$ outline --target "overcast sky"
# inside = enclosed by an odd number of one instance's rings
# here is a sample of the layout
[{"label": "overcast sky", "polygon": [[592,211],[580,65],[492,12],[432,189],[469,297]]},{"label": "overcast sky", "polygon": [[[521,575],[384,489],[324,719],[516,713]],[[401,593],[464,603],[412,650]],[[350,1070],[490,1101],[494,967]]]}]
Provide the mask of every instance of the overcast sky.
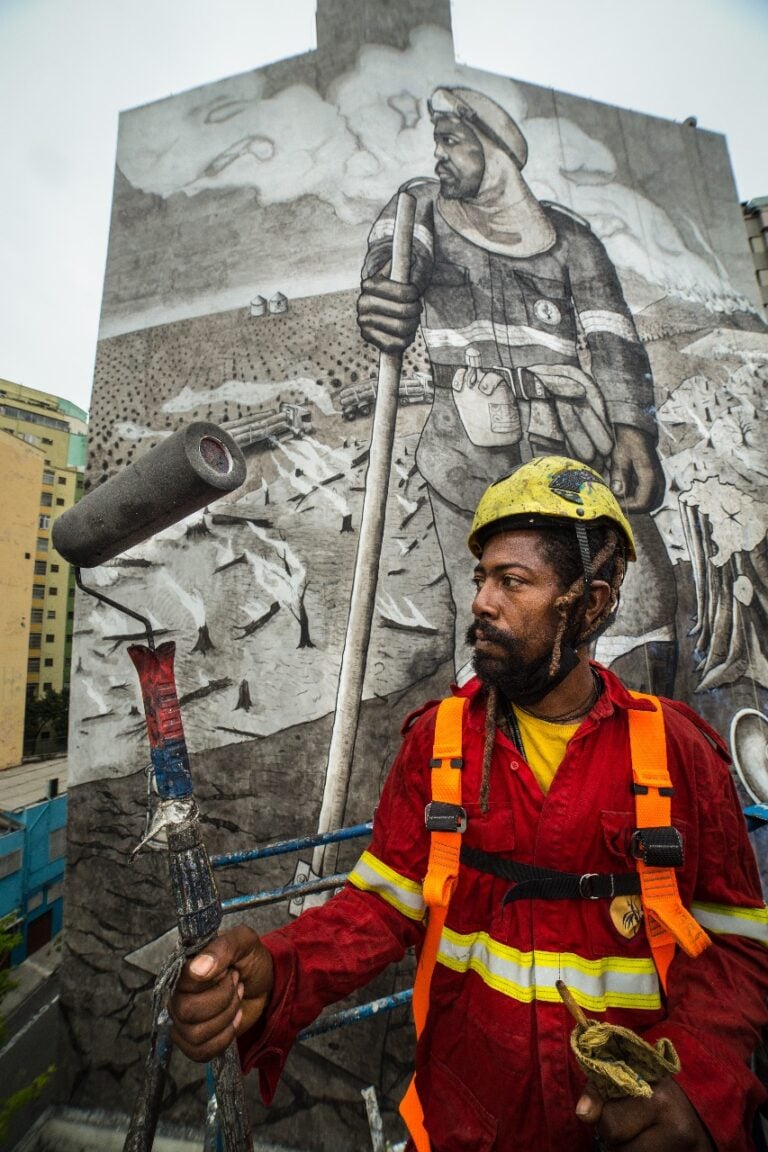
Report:
[{"label": "overcast sky", "polygon": [[[315,41],[315,0],[43,0],[0,0],[0,377],[60,395],[87,409],[89,404],[107,243],[119,111],[312,49]],[[462,63],[678,121],[695,114],[701,127],[726,134],[740,200],[768,195],[768,132],[765,115],[765,78],[768,55],[768,0],[539,0],[452,0],[456,55]]]}]

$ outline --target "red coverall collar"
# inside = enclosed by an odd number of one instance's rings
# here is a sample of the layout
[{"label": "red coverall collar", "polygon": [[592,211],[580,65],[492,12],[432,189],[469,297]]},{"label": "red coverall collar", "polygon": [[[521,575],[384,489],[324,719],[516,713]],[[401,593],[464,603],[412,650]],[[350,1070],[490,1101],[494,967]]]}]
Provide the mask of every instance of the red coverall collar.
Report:
[{"label": "red coverall collar", "polygon": [[[590,718],[601,721],[617,712],[631,709],[644,710],[651,710],[652,706],[649,702],[634,698],[615,674],[599,663],[590,660],[590,664],[600,677],[603,683],[603,692],[590,713]],[[485,720],[485,704],[487,693],[485,686],[477,677],[473,677],[462,686],[451,685],[452,694],[468,698],[470,702],[467,717],[467,723],[478,730],[484,729]]]}]

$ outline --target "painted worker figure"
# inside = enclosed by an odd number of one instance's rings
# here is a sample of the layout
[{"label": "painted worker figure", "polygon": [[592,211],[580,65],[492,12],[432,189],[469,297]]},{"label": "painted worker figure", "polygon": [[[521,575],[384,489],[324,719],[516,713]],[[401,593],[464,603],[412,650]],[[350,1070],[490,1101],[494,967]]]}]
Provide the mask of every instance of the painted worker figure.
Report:
[{"label": "painted worker figure", "polygon": [[[754,1113],[767,1096],[748,1065],[768,1016],[768,920],[753,854],[729,772],[727,748],[714,731],[683,703],[632,695],[612,672],[588,659],[588,645],[611,618],[634,546],[630,525],[601,477],[575,460],[540,456],[490,487],[479,502],[469,541],[474,560],[473,623],[468,633],[477,674],[452,695],[466,704],[459,732],[461,767],[443,743],[438,763],[460,786],[466,829],[447,835],[462,859],[440,936],[424,1028],[417,1046],[415,1083],[432,1152],[590,1152],[597,1131],[608,1147],[630,1152],[749,1152]],[[372,840],[336,897],[261,939],[245,924],[226,931],[185,967],[170,1003],[174,1041],[191,1059],[208,1061],[237,1035],[244,1069],[258,1068],[264,1101],[270,1103],[294,1039],[324,1008],[368,982],[409,948],[428,951],[430,845],[436,722],[447,706],[431,701],[405,720],[402,743],[376,809]],[[659,1080],[649,1098],[601,1102],[576,1064],[568,1042],[572,1024],[556,990],[561,978],[590,1018],[631,1028],[651,1044],[666,1036],[676,1047],[683,1070]],[[632,739],[649,716],[661,720],[668,774],[645,786],[643,759]],[[660,940],[653,911],[663,888],[677,895],[661,912],[674,936]],[[672,857],[639,860],[656,842],[675,845]],[[665,756],[652,756],[654,774]]]},{"label": "painted worker figure", "polygon": [[[662,502],[664,479],[656,450],[657,432],[650,364],[609,256],[587,222],[562,205],[538,201],[523,179],[528,144],[514,120],[489,97],[466,88],[438,88],[428,105],[434,128],[437,180],[420,180],[406,186],[417,201],[410,284],[402,285],[388,280],[397,195],[385,207],[370,233],[357,314],[362,337],[380,350],[398,354],[411,344],[420,321],[433,372],[435,396],[415,457],[429,490],[436,528],[459,621],[468,572],[456,544],[466,536],[473,509],[489,481],[533,455],[566,452],[610,475],[611,486],[632,518],[639,554],[638,570],[625,589],[625,635],[605,638],[611,658],[645,646],[642,662],[651,672],[653,689],[671,696],[674,686],[676,589],[671,563],[650,513]],[[459,625],[456,636],[456,670],[468,657]]]}]

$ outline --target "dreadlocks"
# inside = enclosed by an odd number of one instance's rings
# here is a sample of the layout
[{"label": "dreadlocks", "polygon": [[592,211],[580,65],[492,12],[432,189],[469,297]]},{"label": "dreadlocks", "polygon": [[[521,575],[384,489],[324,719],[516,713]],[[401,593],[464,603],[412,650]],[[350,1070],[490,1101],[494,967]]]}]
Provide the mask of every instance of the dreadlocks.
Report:
[{"label": "dreadlocks", "polygon": [[559,617],[559,626],[555,637],[549,671],[552,676],[559,666],[563,641],[569,628],[574,628],[573,647],[578,647],[601,634],[608,625],[618,606],[619,592],[626,570],[626,546],[623,535],[610,525],[597,524],[589,527],[588,536],[592,564],[593,578],[609,583],[611,594],[600,614],[587,627],[582,627],[583,612],[577,608],[584,603],[585,579],[582,562],[575,534],[570,526],[541,528],[541,552],[559,575],[564,591],[555,601],[554,608]]}]

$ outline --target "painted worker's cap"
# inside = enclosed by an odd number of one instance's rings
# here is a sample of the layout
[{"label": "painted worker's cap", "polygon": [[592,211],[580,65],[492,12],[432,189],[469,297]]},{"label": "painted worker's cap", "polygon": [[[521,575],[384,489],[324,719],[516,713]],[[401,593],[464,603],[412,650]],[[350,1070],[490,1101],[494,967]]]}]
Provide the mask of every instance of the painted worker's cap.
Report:
[{"label": "painted worker's cap", "polygon": [[473,129],[487,137],[494,145],[511,158],[518,168],[522,169],[526,163],[528,152],[526,140],[515,121],[500,105],[482,93],[463,87],[438,87],[428,101],[429,114],[433,121],[442,116],[454,118],[467,122]]}]

